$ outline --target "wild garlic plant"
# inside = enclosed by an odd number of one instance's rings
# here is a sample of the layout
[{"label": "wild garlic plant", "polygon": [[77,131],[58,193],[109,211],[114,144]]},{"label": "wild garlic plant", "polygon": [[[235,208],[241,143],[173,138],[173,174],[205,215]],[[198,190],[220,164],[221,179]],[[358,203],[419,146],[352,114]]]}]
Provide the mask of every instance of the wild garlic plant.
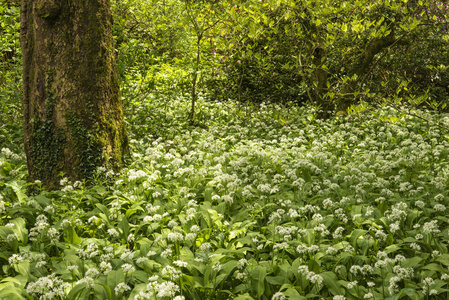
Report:
[{"label": "wild garlic plant", "polygon": [[164,128],[143,137],[131,131],[132,163],[119,173],[100,168],[95,186],[63,180],[61,191],[27,193],[24,179],[23,156],[6,148],[0,152],[0,242],[3,280],[0,284],[0,296],[10,294],[17,298],[58,299],[301,299],[316,297],[328,299],[394,299],[406,296],[413,299],[442,299],[448,297],[449,279],[449,221],[446,215],[448,206],[449,142],[443,129],[430,125],[437,122],[449,127],[449,117],[424,111],[416,111],[432,123],[398,114],[387,107],[357,116],[337,116],[325,121],[315,119],[308,108],[289,107],[289,112],[279,105],[263,104],[250,115],[238,110],[238,104],[228,101],[226,109],[219,103],[199,99],[205,126],[197,127],[181,122],[186,100],[178,97],[168,104],[164,114]]}]

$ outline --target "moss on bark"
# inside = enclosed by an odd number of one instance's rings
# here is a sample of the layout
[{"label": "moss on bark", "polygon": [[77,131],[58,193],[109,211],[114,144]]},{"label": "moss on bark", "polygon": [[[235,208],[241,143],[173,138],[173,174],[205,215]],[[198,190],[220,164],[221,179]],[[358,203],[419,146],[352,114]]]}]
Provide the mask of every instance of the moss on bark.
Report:
[{"label": "moss on bark", "polygon": [[48,0],[23,0],[21,14],[21,42],[24,59],[24,93],[23,105],[24,117],[25,147],[30,180],[41,180],[48,189],[56,188],[61,173],[73,180],[90,179],[98,166],[118,168],[123,161],[123,156],[127,150],[127,140],[123,124],[123,113],[115,62],[112,32],[111,16],[108,0],[78,0],[67,2]]}]

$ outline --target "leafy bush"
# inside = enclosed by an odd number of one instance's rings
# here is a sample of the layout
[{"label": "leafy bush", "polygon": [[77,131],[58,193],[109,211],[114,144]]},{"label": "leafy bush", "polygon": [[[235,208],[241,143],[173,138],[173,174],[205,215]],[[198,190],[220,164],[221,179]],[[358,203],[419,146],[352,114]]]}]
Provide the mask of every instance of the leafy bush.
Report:
[{"label": "leafy bush", "polygon": [[17,148],[21,142],[22,135],[21,122],[21,97],[22,93],[21,89],[22,77],[21,54],[20,43],[19,44],[20,11],[17,6],[1,5],[0,8],[0,118],[2,121],[0,125],[0,148],[7,147]]}]

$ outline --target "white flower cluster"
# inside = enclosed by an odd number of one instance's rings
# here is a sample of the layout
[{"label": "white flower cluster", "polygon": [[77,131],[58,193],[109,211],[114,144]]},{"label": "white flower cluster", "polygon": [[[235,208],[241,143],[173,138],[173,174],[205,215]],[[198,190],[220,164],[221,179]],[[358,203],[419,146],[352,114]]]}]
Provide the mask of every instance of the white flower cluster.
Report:
[{"label": "white flower cluster", "polygon": [[323,283],[323,279],[321,275],[317,274],[312,271],[309,271],[309,270],[308,266],[302,265],[303,266],[299,266],[298,271],[300,273],[306,277],[306,279],[310,281],[310,283],[315,284],[319,287],[322,287]]},{"label": "white flower cluster", "polygon": [[32,241],[37,241],[37,236],[44,232],[49,226],[47,217],[44,215],[39,215],[36,219],[35,226],[32,228],[31,229],[29,235],[29,239]]},{"label": "white flower cluster", "polygon": [[57,298],[65,298],[66,294],[65,291],[72,286],[68,283],[64,282],[59,277],[58,279],[54,273],[50,275],[45,277],[40,277],[37,281],[29,283],[26,289],[27,293],[34,296],[39,297],[39,300],[51,300]]},{"label": "white flower cluster", "polygon": [[305,244],[302,243],[298,245],[296,250],[297,250],[298,253],[302,254],[306,253],[311,254],[313,254],[319,251],[319,246],[315,245],[308,246]]}]

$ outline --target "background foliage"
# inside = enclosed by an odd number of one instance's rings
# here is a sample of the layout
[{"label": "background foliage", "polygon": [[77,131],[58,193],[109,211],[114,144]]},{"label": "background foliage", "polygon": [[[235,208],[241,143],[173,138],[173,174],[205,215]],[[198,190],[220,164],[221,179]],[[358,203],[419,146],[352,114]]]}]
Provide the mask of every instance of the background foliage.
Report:
[{"label": "background foliage", "polygon": [[445,113],[448,96],[448,3],[432,1],[314,1],[266,0],[256,1],[126,0],[112,2],[117,61],[133,160],[120,174],[99,168],[92,184],[62,180],[63,190],[48,192],[38,182],[28,183],[21,138],[21,54],[19,44],[19,3],[3,0],[0,9],[0,295],[9,299],[314,299],[445,299],[449,298],[448,243],[448,118]]}]

